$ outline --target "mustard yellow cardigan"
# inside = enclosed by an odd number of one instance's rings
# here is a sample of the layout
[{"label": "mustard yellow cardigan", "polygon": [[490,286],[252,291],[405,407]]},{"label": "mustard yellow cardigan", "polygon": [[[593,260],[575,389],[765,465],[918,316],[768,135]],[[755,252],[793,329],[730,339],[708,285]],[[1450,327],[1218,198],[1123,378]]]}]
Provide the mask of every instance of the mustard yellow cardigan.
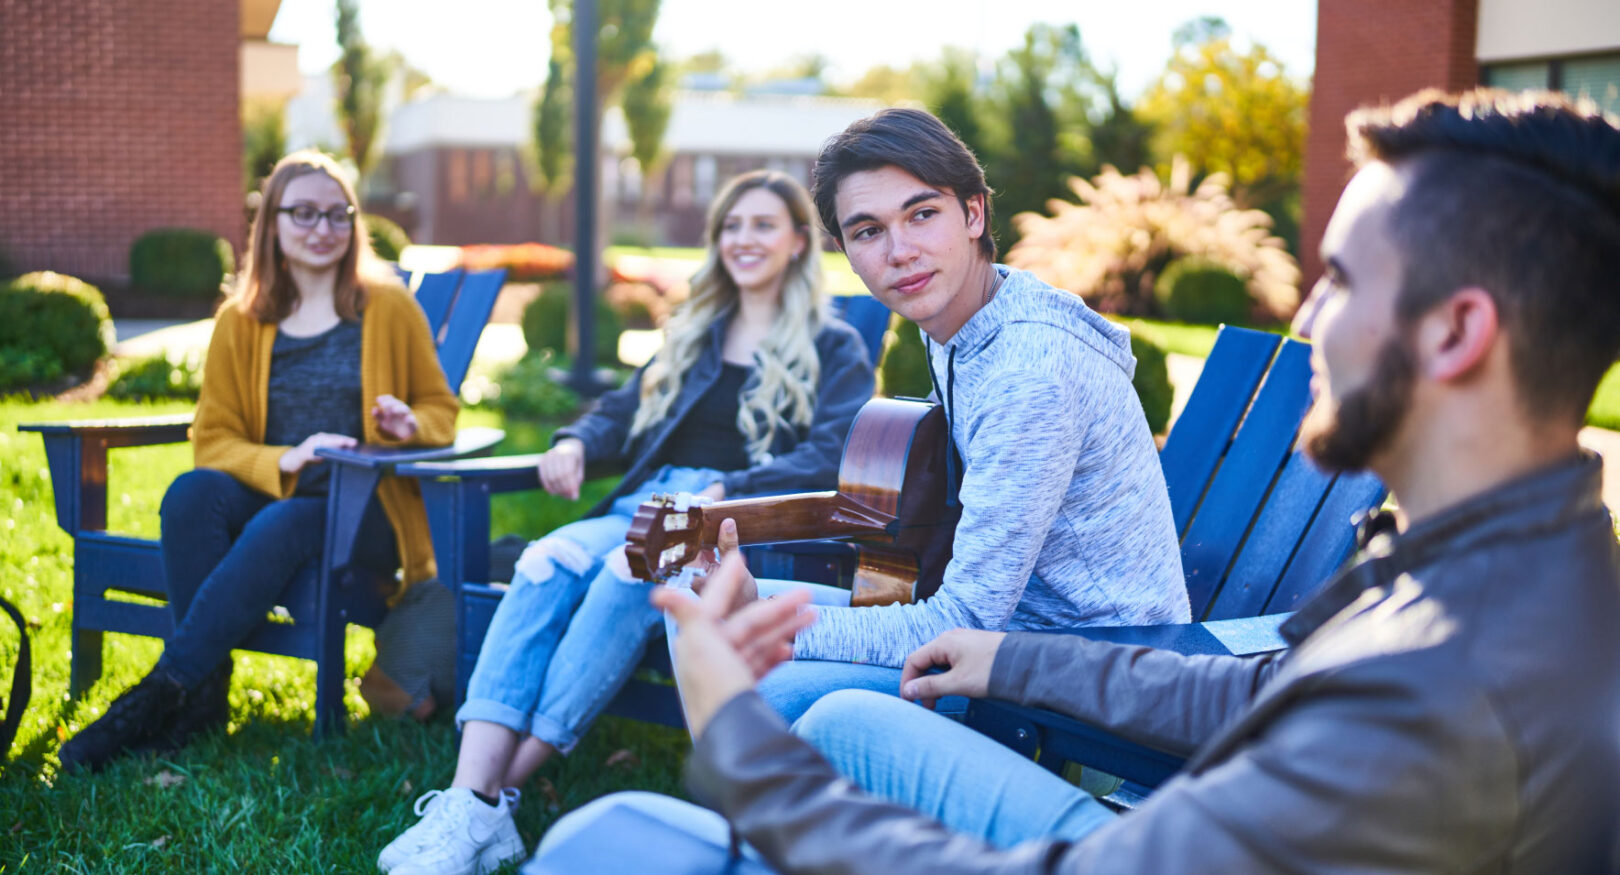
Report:
[{"label": "mustard yellow cardigan", "polygon": [[[399,285],[368,285],[362,320],[361,372],[363,441],[370,444],[439,446],[453,442],[459,405],[442,372],[426,318],[412,296]],[[208,351],[200,397],[191,432],[195,466],[225,471],[249,487],[280,500],[291,495],[298,477],[280,471],[279,460],[288,447],[264,445],[271,353],[278,325],[261,323],[230,300],[219,311]],[[378,486],[379,500],[394,529],[406,585],[435,576],[436,570],[425,512],[416,481],[406,478],[384,478]],[[381,394],[393,394],[411,407],[419,424],[415,436],[403,442],[383,437],[370,414],[371,403]]]}]

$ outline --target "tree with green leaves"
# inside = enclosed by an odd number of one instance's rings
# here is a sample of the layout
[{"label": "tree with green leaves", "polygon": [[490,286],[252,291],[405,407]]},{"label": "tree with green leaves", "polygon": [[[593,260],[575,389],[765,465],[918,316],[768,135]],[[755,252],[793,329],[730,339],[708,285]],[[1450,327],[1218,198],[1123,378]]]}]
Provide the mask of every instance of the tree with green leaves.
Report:
[{"label": "tree with green leaves", "polygon": [[[662,0],[597,0],[598,31],[596,77],[598,104],[595,115],[599,131],[604,108],[620,100],[625,86],[634,79],[646,76],[659,60],[652,36]],[[572,49],[572,0],[549,0],[553,19],[551,59],[547,79],[535,108],[535,141],[541,180],[549,189],[560,189],[571,181],[572,128],[572,78],[575,74]],[[659,148],[650,148],[655,155]]]},{"label": "tree with green leaves", "polygon": [[986,146],[983,127],[979,119],[979,99],[977,93],[979,75],[976,55],[971,51],[956,47],[945,47],[938,63],[924,68],[920,74],[924,99],[929,109],[972,150],[982,163],[987,159]]},{"label": "tree with green leaves", "polygon": [[287,140],[284,105],[280,99],[243,99],[241,106],[241,115],[243,139],[243,169],[245,192],[255,192],[287,150]]},{"label": "tree with green leaves", "polygon": [[672,111],[671,92],[668,81],[671,74],[669,64],[655,57],[645,70],[628,80],[620,103],[631,143],[631,156],[636,160],[643,181],[638,208],[639,223],[644,229],[648,223],[651,200],[649,193],[653,179],[666,159],[663,142]]},{"label": "tree with green leaves", "polygon": [[1061,26],[1037,23],[1026,32],[1023,44],[1011,51],[997,67],[988,102],[989,111],[978,116],[992,123],[989,156],[982,156],[996,194],[992,226],[997,240],[1005,247],[1016,238],[1011,217],[1019,212],[1044,210],[1048,200],[1070,196],[1065,181],[1068,177],[1093,173],[1096,164],[1090,141],[1090,112],[1096,75],[1082,47],[1078,28],[1072,24]]},{"label": "tree with green leaves", "polygon": [[1139,102],[1138,115],[1157,126],[1152,145],[1156,163],[1166,169],[1175,155],[1184,155],[1198,173],[1222,173],[1228,177],[1234,199],[1242,205],[1266,210],[1276,220],[1279,233],[1297,249],[1298,199],[1302,176],[1309,87],[1290,78],[1281,61],[1260,44],[1238,47],[1225,29],[1205,23],[1202,27],[1183,26],[1185,33],[1165,71]]},{"label": "tree with green leaves", "polygon": [[337,0],[336,9],[337,40],[341,53],[331,70],[336,96],[337,114],[347,142],[349,155],[362,177],[371,168],[374,158],[374,148],[381,128],[383,92],[389,73],[387,60],[376,55],[364,39],[359,23],[359,0]]}]

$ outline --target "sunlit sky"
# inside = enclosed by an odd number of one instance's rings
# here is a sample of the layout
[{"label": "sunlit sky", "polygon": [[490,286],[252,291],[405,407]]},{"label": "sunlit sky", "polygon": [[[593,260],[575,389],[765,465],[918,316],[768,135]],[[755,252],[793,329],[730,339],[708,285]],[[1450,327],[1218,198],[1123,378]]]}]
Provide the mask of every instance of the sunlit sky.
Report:
[{"label": "sunlit sky", "polygon": [[[1224,16],[1238,38],[1264,44],[1281,59],[1291,76],[1308,77],[1314,61],[1315,0],[1150,0],[1133,4],[1116,0],[820,0],[814,3],[790,3],[779,0],[664,0],[654,38],[669,56],[679,58],[718,48],[739,72],[765,72],[800,54],[819,53],[830,60],[829,80],[848,83],[873,65],[908,66],[913,60],[937,58],[942,45],[962,46],[994,59],[1018,43],[1030,23],[1078,23],[1087,52],[1103,67],[1117,66],[1122,93],[1133,98],[1157,77],[1170,53],[1170,35],[1177,25],[1198,15]],[[541,83],[549,53],[550,14],[545,0],[364,0],[360,22],[367,41],[380,49],[395,49],[451,92],[472,96],[506,96]],[[283,0],[269,38],[299,46],[299,66],[306,74],[324,71],[337,56],[332,0]]]}]

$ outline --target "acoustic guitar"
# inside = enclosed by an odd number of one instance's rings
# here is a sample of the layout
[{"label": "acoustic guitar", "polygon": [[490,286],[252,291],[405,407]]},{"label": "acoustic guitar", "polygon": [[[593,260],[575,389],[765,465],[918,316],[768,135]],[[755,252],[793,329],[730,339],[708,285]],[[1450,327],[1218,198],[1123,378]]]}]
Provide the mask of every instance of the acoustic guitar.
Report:
[{"label": "acoustic guitar", "polygon": [[853,541],[860,553],[853,581],[851,605],[862,606],[917,601],[937,591],[949,559],[960,510],[947,470],[947,453],[951,452],[943,409],[929,402],[881,398],[867,402],[854,419],[841,460],[837,491],[749,498],[698,505],[659,495],[639,507],[628,533],[627,555],[633,573],[642,580],[664,581],[717,544],[720,523],[728,517],[736,522],[740,545],[833,539]]}]

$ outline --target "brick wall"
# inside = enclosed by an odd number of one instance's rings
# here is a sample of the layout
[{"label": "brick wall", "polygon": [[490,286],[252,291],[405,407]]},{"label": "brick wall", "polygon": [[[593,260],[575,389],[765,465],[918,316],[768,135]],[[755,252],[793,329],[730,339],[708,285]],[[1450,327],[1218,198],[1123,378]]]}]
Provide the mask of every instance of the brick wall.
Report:
[{"label": "brick wall", "polygon": [[1344,117],[1356,107],[1395,101],[1427,86],[1453,91],[1468,89],[1478,83],[1478,66],[1475,58],[1478,0],[1318,0],[1317,53],[1304,166],[1302,247],[1306,291],[1322,271],[1317,248],[1331,212],[1352,170],[1344,156],[1346,143]]},{"label": "brick wall", "polygon": [[240,250],[243,226],[239,100],[240,3],[231,0],[0,0],[0,173],[0,247],[20,270],[53,269],[101,281],[127,279],[129,246],[140,233],[159,226],[194,226],[224,237]]}]

